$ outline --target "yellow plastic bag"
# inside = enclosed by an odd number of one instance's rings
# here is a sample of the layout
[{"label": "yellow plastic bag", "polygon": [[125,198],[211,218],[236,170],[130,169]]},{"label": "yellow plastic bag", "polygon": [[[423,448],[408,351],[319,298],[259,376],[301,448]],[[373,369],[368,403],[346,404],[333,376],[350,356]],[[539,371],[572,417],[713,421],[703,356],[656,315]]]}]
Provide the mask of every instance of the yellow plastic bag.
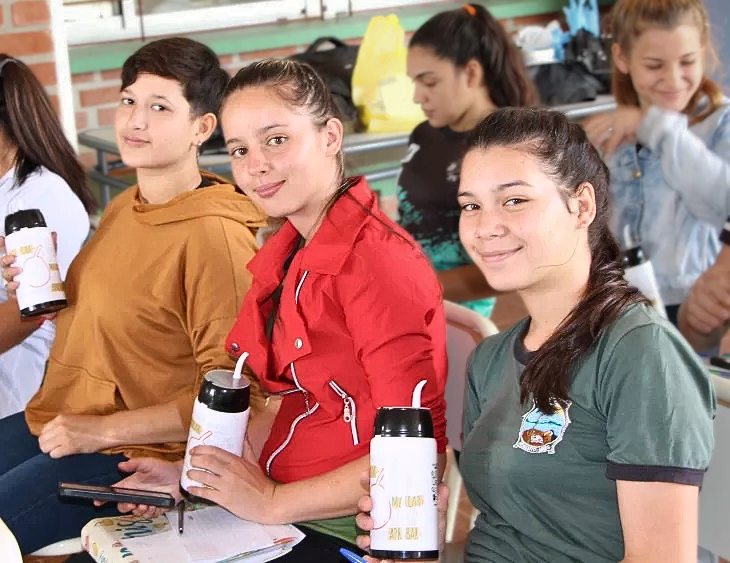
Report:
[{"label": "yellow plastic bag", "polygon": [[370,132],[392,132],[409,131],[426,118],[419,106],[413,102],[413,84],[406,74],[406,61],[407,51],[404,31],[396,15],[391,14],[387,16],[376,16],[371,19],[362,41],[358,54],[352,77],[352,96],[364,129]]}]

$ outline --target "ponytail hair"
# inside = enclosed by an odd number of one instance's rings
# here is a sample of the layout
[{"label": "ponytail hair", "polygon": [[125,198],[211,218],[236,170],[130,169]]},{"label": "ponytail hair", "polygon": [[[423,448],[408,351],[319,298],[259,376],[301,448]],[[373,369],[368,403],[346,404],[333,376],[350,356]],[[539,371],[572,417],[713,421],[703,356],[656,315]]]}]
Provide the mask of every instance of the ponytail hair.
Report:
[{"label": "ponytail hair", "polygon": [[[717,62],[717,56],[711,43],[709,18],[702,0],[617,0],[613,8],[611,29],[615,42],[624,54],[628,56],[635,40],[647,29],[657,28],[667,30],[673,30],[690,19],[699,28],[701,43],[706,48],[707,63],[711,71]],[[684,111],[690,118],[691,123],[700,122],[715,111],[724,101],[724,95],[719,85],[705,75],[702,79],[699,87],[690,100]],[[638,106],[639,100],[630,75],[621,72],[614,63],[612,71],[612,92],[618,104]],[[694,113],[704,99],[707,103],[698,114]]]},{"label": "ponytail hair", "polygon": [[477,60],[482,66],[485,84],[492,100],[497,107],[515,107],[536,105],[540,102],[537,90],[529,76],[522,54],[501,25],[486,8],[478,4],[467,4],[461,8],[436,14],[415,31],[409,43],[409,47],[420,46],[431,48],[439,58],[450,60],[457,68],[463,68],[472,59]]},{"label": "ponytail hair", "polygon": [[593,347],[602,332],[632,303],[649,303],[635,288],[629,286],[624,278],[619,248],[608,227],[610,211],[608,170],[597,151],[589,142],[581,126],[570,122],[562,113],[551,110],[531,108],[507,108],[493,112],[478,124],[468,138],[467,152],[488,150],[493,147],[506,147],[523,151],[536,159],[545,173],[555,181],[567,206],[568,199],[577,196],[584,182],[590,183],[595,190],[596,208],[595,218],[588,228],[588,240],[591,256],[589,278],[581,299],[542,346],[531,357],[520,380],[520,397],[523,404],[532,397],[538,408],[546,413],[555,413],[555,401],[564,406],[569,399],[568,392],[573,368]]},{"label": "ponytail hair", "polygon": [[22,186],[25,181],[42,166],[61,177],[81,201],[88,213],[95,211],[97,204],[86,183],[86,174],[77,160],[75,152],[65,136],[59,121],[41,84],[29,68],[24,63],[5,54],[0,54],[0,130],[11,144],[16,152],[14,162],[17,186]]}]

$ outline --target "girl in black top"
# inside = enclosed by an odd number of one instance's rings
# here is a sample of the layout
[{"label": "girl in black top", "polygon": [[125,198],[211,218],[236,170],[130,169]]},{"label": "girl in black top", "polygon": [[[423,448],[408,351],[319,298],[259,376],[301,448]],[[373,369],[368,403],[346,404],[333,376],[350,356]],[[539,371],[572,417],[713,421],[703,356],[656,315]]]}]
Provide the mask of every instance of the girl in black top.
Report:
[{"label": "girl in black top", "polygon": [[398,182],[399,213],[400,223],[422,246],[438,273],[446,299],[460,302],[488,316],[493,306],[493,293],[467,255],[458,239],[459,208],[456,199],[461,158],[465,149],[465,133],[472,129],[483,116],[497,107],[533,105],[538,102],[537,92],[529,77],[521,54],[500,24],[483,6],[468,3],[461,8],[436,14],[418,29],[410,40],[406,70],[415,84],[414,101],[421,105],[427,119],[413,130]]}]

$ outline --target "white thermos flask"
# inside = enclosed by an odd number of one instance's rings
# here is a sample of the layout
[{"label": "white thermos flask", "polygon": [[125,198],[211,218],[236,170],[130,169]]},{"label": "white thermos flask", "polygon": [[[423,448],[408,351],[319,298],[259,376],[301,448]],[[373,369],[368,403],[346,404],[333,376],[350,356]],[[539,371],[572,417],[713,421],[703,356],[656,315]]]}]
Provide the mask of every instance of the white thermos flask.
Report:
[{"label": "white thermos flask", "polygon": [[654,307],[662,316],[667,317],[666,311],[660,294],[655,275],[651,262],[645,254],[641,246],[637,245],[622,252],[622,260],[624,268],[624,277],[628,284],[639,289],[644,296],[649,300]]},{"label": "white thermos flask", "polygon": [[370,494],[373,505],[371,516],[375,522],[370,534],[370,551],[372,556],[385,559],[438,559],[439,552],[437,496],[438,478],[438,464],[432,417],[429,409],[420,407],[420,396],[425,380],[416,386],[411,407],[382,407],[378,409],[375,420],[375,433],[370,445]]},{"label": "white thermos flask", "polygon": [[246,377],[241,374],[243,363],[248,355],[244,352],[237,363],[235,371],[220,369],[212,370],[205,374],[199,393],[194,405],[179,490],[192,502],[210,503],[207,500],[190,494],[187,489],[191,486],[203,486],[198,482],[189,478],[187,472],[193,467],[191,463],[191,450],[198,445],[206,445],[215,446],[240,456],[243,452],[250,409],[250,383]]},{"label": "white thermos flask", "polygon": [[61,277],[51,232],[48,228],[43,215],[39,209],[23,209],[5,216],[6,251],[16,256],[15,265],[21,268],[21,272],[15,279],[19,284],[16,294],[21,317],[31,317],[51,313],[66,307],[67,303],[64,287]]}]

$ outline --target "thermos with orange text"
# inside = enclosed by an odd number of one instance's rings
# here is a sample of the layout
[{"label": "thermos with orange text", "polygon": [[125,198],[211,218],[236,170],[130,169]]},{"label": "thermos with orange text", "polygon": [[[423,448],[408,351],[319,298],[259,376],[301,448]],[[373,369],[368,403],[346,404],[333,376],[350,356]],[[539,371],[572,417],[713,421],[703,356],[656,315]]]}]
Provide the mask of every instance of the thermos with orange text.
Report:
[{"label": "thermos with orange text", "polygon": [[6,252],[16,256],[15,265],[23,270],[15,279],[19,284],[16,294],[21,317],[31,317],[51,313],[66,307],[67,302],[51,232],[46,225],[44,217],[39,209],[24,209],[5,216]]},{"label": "thermos with orange text", "polygon": [[[436,444],[432,419],[429,408],[412,407],[380,407],[376,414],[374,436],[370,444],[370,494],[373,505],[371,513],[375,526],[370,533],[370,553],[375,557],[385,559],[437,559],[439,555],[437,489],[439,481]],[[418,400],[413,403],[420,405],[420,383]]]},{"label": "thermos with orange text", "polygon": [[199,483],[189,478],[186,473],[191,469],[191,450],[198,445],[206,445],[215,446],[240,456],[243,450],[250,409],[250,384],[247,378],[239,374],[237,378],[232,370],[217,369],[208,372],[205,376],[193,408],[192,417],[180,483],[180,489],[187,498],[195,502],[209,502],[204,499],[188,494],[189,486],[203,486]]}]

